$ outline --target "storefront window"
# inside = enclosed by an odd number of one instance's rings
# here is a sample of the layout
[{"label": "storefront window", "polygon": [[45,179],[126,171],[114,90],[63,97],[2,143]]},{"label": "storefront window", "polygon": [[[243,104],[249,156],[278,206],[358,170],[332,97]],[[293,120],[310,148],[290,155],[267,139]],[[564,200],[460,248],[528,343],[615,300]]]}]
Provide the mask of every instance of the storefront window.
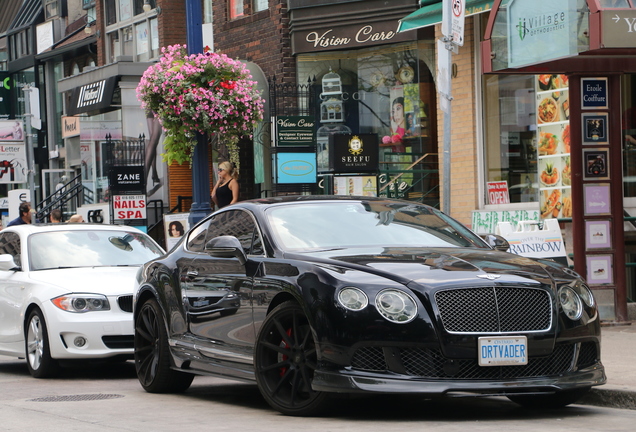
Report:
[{"label": "storefront window", "polygon": [[623,92],[621,100],[623,105],[622,110],[623,114],[622,118],[623,130],[623,171],[624,195],[626,207],[636,207],[636,75],[624,75],[622,78],[621,87]]},{"label": "storefront window", "polygon": [[[328,140],[330,134],[376,134],[380,147],[379,154],[380,174],[378,181],[380,195],[411,199],[439,206],[439,194],[435,89],[432,75],[425,59],[432,58],[433,46],[424,42],[375,47],[366,49],[336,52],[304,54],[298,56],[298,82],[305,82],[315,79],[318,105],[315,110],[317,119],[318,161],[319,171],[328,165]],[[324,95],[325,80],[337,79],[341,86],[341,95]],[[328,112],[329,107],[333,108],[333,113]]]},{"label": "storefront window", "polygon": [[[534,109],[535,91],[533,75],[487,75],[483,78],[485,134],[485,146],[486,182],[492,184],[503,181],[507,182],[510,203],[538,202],[539,190],[537,171],[537,157],[536,118]],[[502,202],[495,202],[486,195],[486,204],[498,204]]]}]

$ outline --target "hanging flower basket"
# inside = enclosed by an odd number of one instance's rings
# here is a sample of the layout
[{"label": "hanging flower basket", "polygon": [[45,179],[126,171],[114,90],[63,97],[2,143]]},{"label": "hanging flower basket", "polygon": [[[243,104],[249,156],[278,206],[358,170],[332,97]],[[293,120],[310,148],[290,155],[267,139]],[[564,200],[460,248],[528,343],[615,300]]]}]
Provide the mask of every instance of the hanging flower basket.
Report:
[{"label": "hanging flower basket", "polygon": [[195,132],[211,135],[216,133],[232,152],[229,159],[238,164],[238,151],[237,142],[241,136],[251,136],[255,124],[263,118],[263,100],[256,88],[257,83],[251,80],[251,75],[242,62],[232,59],[225,55],[212,52],[206,46],[205,53],[188,55],[185,45],[174,45],[162,48],[162,55],[159,62],[145,71],[137,88],[137,96],[145,110],[154,114],[161,122],[165,135],[163,160],[169,163],[175,161],[179,163],[191,162],[192,149],[196,145]]}]

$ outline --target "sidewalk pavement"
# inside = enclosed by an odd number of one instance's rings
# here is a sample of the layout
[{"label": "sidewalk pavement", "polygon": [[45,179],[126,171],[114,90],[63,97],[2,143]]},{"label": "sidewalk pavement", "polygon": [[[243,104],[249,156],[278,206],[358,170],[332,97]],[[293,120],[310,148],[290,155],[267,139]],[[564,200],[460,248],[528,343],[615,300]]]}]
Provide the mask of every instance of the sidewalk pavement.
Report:
[{"label": "sidewalk pavement", "polygon": [[601,386],[593,387],[591,392],[582,399],[579,403],[598,406],[619,408],[636,410],[636,321],[617,324],[603,323],[601,332],[602,336],[601,343],[601,358],[607,377],[607,384]]}]

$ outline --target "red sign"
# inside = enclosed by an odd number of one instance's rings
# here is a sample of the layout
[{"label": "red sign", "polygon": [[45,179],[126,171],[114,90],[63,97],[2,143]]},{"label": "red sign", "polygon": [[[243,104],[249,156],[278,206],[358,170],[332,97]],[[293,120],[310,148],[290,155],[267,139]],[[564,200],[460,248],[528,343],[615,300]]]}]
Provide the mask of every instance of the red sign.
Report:
[{"label": "red sign", "polygon": [[488,198],[489,204],[507,204],[510,202],[509,197],[509,193],[507,181],[498,181],[494,182],[487,182],[487,186]]},{"label": "red sign", "polygon": [[113,199],[114,220],[146,219],[146,195],[115,195]]}]

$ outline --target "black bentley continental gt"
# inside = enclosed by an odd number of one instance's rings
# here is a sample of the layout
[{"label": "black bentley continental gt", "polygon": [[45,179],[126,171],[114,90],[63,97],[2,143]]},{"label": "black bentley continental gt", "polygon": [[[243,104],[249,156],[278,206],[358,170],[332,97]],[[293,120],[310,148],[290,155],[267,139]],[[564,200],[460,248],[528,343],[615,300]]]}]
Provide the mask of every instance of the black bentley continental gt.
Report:
[{"label": "black bentley continental gt", "polygon": [[526,407],[561,407],[579,400],[590,388],[607,381],[600,359],[600,319],[592,292],[580,275],[552,261],[530,259],[498,250],[507,248],[506,241],[493,235],[487,238],[495,247],[437,209],[411,202],[367,197],[300,196],[246,201],[218,210],[193,227],[169,253],[140,268],[134,311],[135,333],[135,362],[139,381],[147,392],[185,392],[197,373],[256,382],[265,400],[283,414],[305,416],[319,414],[336,393],[368,393],[434,395],[470,394],[504,396]]}]

